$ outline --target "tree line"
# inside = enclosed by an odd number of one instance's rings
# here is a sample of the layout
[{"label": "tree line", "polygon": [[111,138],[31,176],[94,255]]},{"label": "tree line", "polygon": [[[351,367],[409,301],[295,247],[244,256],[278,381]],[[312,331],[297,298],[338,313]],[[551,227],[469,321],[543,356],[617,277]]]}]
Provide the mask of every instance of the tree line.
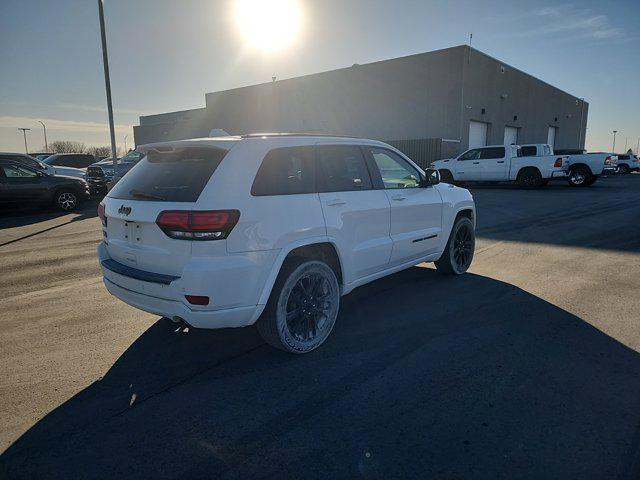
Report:
[{"label": "tree line", "polygon": [[[48,151],[52,153],[86,153],[98,157],[111,157],[111,146],[86,146],[85,143],[71,140],[56,140],[48,144]],[[118,157],[122,156],[122,152],[121,148],[117,148],[117,155]]]}]

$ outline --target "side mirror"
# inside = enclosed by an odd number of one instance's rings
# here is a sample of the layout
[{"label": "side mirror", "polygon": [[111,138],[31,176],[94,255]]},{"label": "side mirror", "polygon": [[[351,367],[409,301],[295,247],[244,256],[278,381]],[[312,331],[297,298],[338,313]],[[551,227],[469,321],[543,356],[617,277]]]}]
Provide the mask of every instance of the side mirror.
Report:
[{"label": "side mirror", "polygon": [[425,170],[425,177],[422,181],[420,186],[425,187],[436,185],[441,182],[440,174],[438,170],[429,168]]}]

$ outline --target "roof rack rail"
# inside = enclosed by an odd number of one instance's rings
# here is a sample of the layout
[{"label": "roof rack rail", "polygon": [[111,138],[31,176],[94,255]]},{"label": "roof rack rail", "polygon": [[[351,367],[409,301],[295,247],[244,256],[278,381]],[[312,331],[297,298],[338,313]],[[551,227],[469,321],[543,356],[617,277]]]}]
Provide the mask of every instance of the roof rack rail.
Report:
[{"label": "roof rack rail", "polygon": [[302,132],[288,133],[284,132],[280,133],[274,132],[266,132],[264,133],[256,133],[241,135],[241,138],[271,137],[301,137],[308,136],[327,137],[350,138],[359,138],[354,136],[344,135],[323,133],[309,132]]}]

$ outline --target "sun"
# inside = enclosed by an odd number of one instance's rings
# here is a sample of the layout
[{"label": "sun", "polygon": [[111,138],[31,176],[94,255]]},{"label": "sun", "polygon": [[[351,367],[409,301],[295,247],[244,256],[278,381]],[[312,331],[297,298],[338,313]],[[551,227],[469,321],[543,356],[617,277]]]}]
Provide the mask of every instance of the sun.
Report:
[{"label": "sun", "polygon": [[297,0],[236,0],[235,11],[235,21],[247,45],[266,52],[281,50],[292,45],[299,36],[301,25],[301,12]]}]

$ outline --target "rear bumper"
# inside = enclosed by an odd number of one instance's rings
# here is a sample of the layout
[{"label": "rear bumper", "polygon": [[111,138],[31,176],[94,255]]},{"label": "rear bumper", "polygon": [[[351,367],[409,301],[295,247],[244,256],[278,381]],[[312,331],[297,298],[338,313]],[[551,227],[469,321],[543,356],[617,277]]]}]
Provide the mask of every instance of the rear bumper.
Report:
[{"label": "rear bumper", "polygon": [[258,306],[242,307],[211,311],[204,310],[196,311],[190,309],[180,302],[154,297],[129,290],[118,285],[105,276],[103,280],[109,293],[130,305],[146,312],[176,320],[178,318],[195,328],[213,329],[233,327],[243,327],[251,324],[259,313]]},{"label": "rear bumper", "polygon": [[618,166],[605,166],[602,171],[602,174],[612,174],[616,173],[617,167]]},{"label": "rear bumper", "polygon": [[[266,251],[241,254],[228,254],[223,257],[194,257],[191,261],[186,263],[180,277],[148,272],[119,263],[110,257],[104,242],[98,246],[98,255],[106,288],[110,293],[126,303],[146,312],[173,319],[177,317],[193,327],[211,329],[246,326],[254,323],[264,308],[259,302],[269,274],[278,251]],[[206,306],[190,305],[184,295],[204,295],[209,297],[211,303]]]},{"label": "rear bumper", "polygon": [[564,170],[555,170],[551,172],[551,177],[549,178],[565,178],[568,176],[568,172]]}]

